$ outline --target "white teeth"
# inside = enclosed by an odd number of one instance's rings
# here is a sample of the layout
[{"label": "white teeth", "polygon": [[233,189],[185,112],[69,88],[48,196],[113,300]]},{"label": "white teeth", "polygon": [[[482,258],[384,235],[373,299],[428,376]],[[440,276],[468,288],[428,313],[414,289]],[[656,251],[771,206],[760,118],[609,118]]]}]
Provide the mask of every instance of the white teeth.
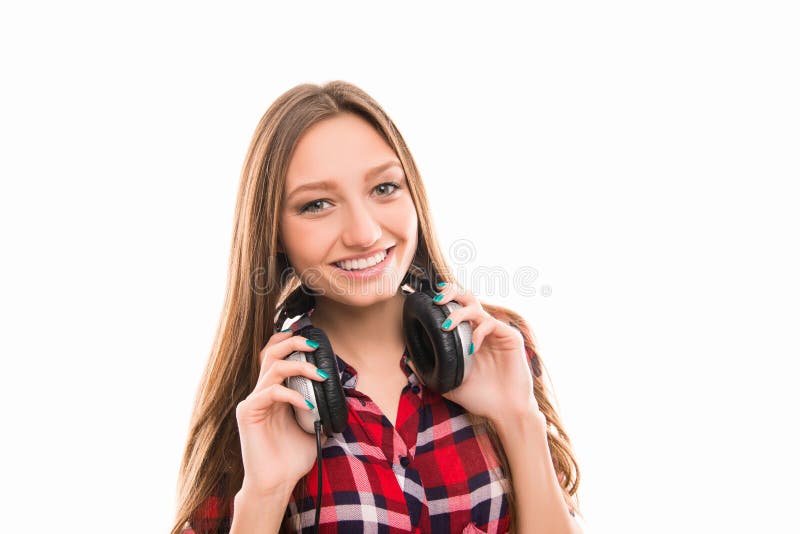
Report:
[{"label": "white teeth", "polygon": [[387,251],[382,251],[367,259],[353,260],[346,260],[343,262],[336,262],[335,265],[344,270],[361,270],[375,265],[384,260],[387,254]]}]

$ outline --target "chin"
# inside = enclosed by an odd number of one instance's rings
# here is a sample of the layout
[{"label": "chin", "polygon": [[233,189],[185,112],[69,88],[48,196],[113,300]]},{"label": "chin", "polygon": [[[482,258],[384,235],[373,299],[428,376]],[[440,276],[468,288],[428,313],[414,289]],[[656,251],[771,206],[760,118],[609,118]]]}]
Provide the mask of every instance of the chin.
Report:
[{"label": "chin", "polygon": [[402,278],[395,269],[391,268],[379,276],[369,280],[357,281],[335,277],[330,281],[328,297],[340,303],[356,306],[366,306],[390,299],[396,295],[399,289]]},{"label": "chin", "polygon": [[367,295],[363,296],[353,299],[350,305],[358,307],[368,307],[390,301],[391,299],[395,298],[396,294],[397,293],[389,295],[383,294],[379,294]]}]

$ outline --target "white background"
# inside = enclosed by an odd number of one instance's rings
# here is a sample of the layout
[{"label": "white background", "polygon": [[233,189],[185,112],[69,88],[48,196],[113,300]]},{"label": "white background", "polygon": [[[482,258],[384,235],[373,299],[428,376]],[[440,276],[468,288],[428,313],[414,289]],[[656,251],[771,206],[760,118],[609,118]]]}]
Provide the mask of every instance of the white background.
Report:
[{"label": "white background", "polygon": [[346,79],[372,94],[394,119],[411,148],[431,197],[434,222],[444,248],[467,238],[477,254],[464,268],[462,283],[479,266],[537,269],[536,296],[472,288],[481,298],[509,306],[529,319],[550,373],[581,470],[580,498],[590,533],[800,532],[796,522],[798,462],[796,361],[799,356],[798,192],[800,132],[799,19],[791,2],[693,2],[550,2],[537,5],[438,3],[249,4],[33,2],[0,9],[1,246],[0,287],[3,530],[9,532],[166,532],[173,517],[176,481],[193,399],[221,310],[239,174],[254,127],[271,102],[294,84]]}]

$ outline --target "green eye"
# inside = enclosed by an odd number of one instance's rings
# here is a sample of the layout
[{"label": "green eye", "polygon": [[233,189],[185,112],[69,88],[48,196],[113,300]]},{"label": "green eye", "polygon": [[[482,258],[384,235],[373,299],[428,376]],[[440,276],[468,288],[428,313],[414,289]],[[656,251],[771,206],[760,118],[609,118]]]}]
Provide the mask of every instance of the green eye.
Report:
[{"label": "green eye", "polygon": [[328,201],[323,199],[319,199],[310,202],[306,204],[299,209],[299,213],[303,214],[307,212],[312,213],[317,213],[323,210],[314,206]]},{"label": "green eye", "polygon": [[390,193],[380,196],[388,196],[395,192],[400,187],[398,183],[394,182],[388,182],[380,184],[375,188],[376,190],[385,186],[389,186],[395,188],[393,189],[392,189]]},{"label": "green eye", "polygon": [[[312,213],[310,214],[321,213],[325,209],[321,206],[325,203],[329,203],[329,201],[324,199],[318,199],[307,203],[298,209],[298,214]],[[400,184],[393,182],[386,182],[380,184],[374,188],[374,191],[386,191],[385,187],[392,188],[385,192],[378,192],[378,196],[384,197],[388,197],[395,193],[400,188]]]}]

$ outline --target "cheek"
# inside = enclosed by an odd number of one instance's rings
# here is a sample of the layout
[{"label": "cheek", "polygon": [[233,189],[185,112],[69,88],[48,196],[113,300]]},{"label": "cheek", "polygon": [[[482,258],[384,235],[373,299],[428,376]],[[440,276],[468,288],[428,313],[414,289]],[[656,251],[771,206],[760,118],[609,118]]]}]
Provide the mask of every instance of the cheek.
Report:
[{"label": "cheek", "polygon": [[285,247],[289,261],[294,268],[302,270],[311,265],[316,264],[324,259],[325,243],[329,243],[332,238],[332,225],[320,224],[314,221],[305,221],[299,218],[291,217],[282,217],[280,221],[280,231],[281,241]]},{"label": "cheek", "polygon": [[416,238],[418,222],[416,211],[413,202],[410,198],[406,198],[404,202],[398,202],[392,206],[387,215],[387,222],[392,230],[398,235],[409,239]]}]

